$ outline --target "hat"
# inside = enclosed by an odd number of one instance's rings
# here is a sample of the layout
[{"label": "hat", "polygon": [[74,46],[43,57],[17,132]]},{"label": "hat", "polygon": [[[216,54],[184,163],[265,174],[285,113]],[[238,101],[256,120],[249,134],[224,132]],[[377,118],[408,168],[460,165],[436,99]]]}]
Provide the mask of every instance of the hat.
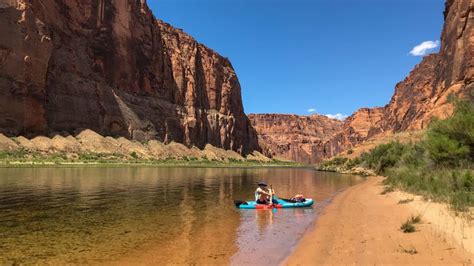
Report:
[{"label": "hat", "polygon": [[264,182],[262,181],[257,183],[259,184],[257,185],[262,186],[266,186],[268,185]]}]

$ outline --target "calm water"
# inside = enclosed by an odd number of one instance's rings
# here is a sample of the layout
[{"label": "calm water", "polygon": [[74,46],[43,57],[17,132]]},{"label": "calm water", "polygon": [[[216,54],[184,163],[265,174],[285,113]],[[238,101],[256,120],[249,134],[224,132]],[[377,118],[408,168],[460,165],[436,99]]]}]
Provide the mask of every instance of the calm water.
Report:
[{"label": "calm water", "polygon": [[[277,263],[283,260],[323,207],[337,192],[359,181],[357,177],[318,172],[308,169],[272,168],[249,169],[199,168],[58,168],[10,169],[0,169],[0,264],[25,263],[53,264],[72,263],[144,263],[148,262],[167,263]],[[260,179],[270,183],[281,197],[302,193],[317,199],[314,207],[305,209],[265,210],[237,210],[233,204],[233,199],[252,199],[256,184]]]}]

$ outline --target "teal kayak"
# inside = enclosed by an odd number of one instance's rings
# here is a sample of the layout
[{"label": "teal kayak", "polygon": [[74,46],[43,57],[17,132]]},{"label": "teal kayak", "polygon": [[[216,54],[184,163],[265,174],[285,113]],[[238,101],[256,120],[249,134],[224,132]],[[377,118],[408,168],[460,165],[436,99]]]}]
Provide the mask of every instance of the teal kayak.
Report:
[{"label": "teal kayak", "polygon": [[274,203],[270,205],[262,204],[257,204],[256,201],[236,201],[234,202],[236,206],[237,207],[241,209],[262,209],[283,208],[295,208],[308,207],[312,206],[314,202],[313,199],[305,199],[305,201],[301,202],[296,202],[285,199],[280,199],[274,196],[273,201]]}]

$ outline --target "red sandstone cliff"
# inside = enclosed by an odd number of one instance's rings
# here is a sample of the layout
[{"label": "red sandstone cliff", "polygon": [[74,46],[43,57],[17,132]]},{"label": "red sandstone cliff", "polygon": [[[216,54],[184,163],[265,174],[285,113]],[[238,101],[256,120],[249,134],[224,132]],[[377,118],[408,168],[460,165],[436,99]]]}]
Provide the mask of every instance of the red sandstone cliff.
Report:
[{"label": "red sandstone cliff", "polygon": [[0,110],[0,134],[30,136],[53,133],[73,133],[86,128],[91,129],[104,135],[121,136],[139,140],[157,139],[166,142],[174,141],[203,148],[207,144],[244,153],[259,149],[255,132],[243,111],[239,82],[230,61],[201,44],[182,31],[155,19],[144,0],[81,1],[27,0],[0,0]]},{"label": "red sandstone cliff", "polygon": [[264,153],[269,156],[277,157],[300,162],[310,163],[313,145],[326,141],[333,135],[341,130],[343,122],[335,119],[331,119],[325,116],[317,115],[305,116],[278,114],[250,114],[249,117],[253,126],[256,130],[259,136],[259,140]]},{"label": "red sandstone cliff", "polygon": [[[439,53],[426,56],[411,72],[406,79],[397,84],[392,99],[385,107],[369,108],[362,108],[345,120],[340,130],[332,135],[305,147],[305,151],[310,151],[310,155],[302,159],[294,156],[288,156],[286,151],[273,150],[269,155],[275,154],[303,162],[318,162],[325,158],[331,157],[369,139],[406,130],[416,130],[426,128],[433,117],[445,118],[452,113],[452,107],[447,101],[448,95],[452,94],[470,97],[474,91],[474,0],[447,0],[444,14],[445,22],[441,37],[441,45]],[[286,139],[293,139],[285,130],[280,130],[286,126],[277,125],[281,119],[276,117],[273,122],[267,119],[263,128],[260,121],[251,119],[254,126],[262,137],[272,131],[272,141],[269,146],[274,146],[274,140],[281,140],[280,134]],[[303,142],[292,142],[289,149],[300,146]],[[263,145],[268,145],[268,138],[259,138]],[[287,121],[287,127],[291,128],[292,121]],[[296,132],[293,137],[297,139],[300,134]]]}]

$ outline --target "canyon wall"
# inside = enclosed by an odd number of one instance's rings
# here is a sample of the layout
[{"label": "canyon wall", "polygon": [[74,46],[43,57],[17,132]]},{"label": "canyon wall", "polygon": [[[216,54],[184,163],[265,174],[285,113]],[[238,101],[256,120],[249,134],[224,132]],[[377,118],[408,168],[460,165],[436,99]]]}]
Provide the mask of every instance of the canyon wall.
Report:
[{"label": "canyon wall", "polygon": [[342,129],[343,122],[335,119],[331,119],[325,116],[317,115],[305,116],[278,114],[250,114],[249,117],[253,126],[259,135],[259,140],[264,153],[269,156],[301,162],[310,163],[312,154],[312,147],[328,140],[329,138]]},{"label": "canyon wall", "polygon": [[245,154],[259,149],[256,133],[243,110],[239,81],[229,60],[194,40],[191,36],[155,18],[144,0],[86,0],[82,1],[28,0],[0,0],[0,133],[11,136],[22,135],[32,137],[37,135],[74,134],[83,129],[90,129],[107,136],[119,136],[142,141],[155,139],[168,143],[173,141],[202,148],[207,144]]},{"label": "canyon wall", "polygon": [[[446,0],[444,16],[445,21],[441,36],[441,45],[438,53],[425,56],[421,62],[415,67],[405,79],[396,85],[394,94],[387,106],[374,108],[361,108],[344,121],[339,131],[319,141],[306,145],[305,152],[311,154],[303,158],[292,156],[285,151],[273,150],[269,153],[266,148],[267,155],[280,155],[289,159],[305,162],[315,163],[338,154],[355,146],[367,140],[389,135],[406,130],[418,130],[426,128],[433,117],[445,118],[452,114],[453,108],[448,101],[448,95],[453,94],[472,100],[474,95],[473,77],[474,73],[474,0]],[[276,116],[273,122],[268,119],[264,121],[265,127],[260,120],[252,119],[253,126],[259,131],[262,146],[268,145],[272,146],[275,139],[280,139],[279,134],[287,139],[298,138],[300,134],[296,132],[293,136],[289,135],[284,127],[278,124],[281,119]],[[301,146],[302,142],[291,142],[289,150]],[[268,142],[268,132],[272,133],[272,141]],[[292,121],[286,121],[288,129],[291,128]]]}]

